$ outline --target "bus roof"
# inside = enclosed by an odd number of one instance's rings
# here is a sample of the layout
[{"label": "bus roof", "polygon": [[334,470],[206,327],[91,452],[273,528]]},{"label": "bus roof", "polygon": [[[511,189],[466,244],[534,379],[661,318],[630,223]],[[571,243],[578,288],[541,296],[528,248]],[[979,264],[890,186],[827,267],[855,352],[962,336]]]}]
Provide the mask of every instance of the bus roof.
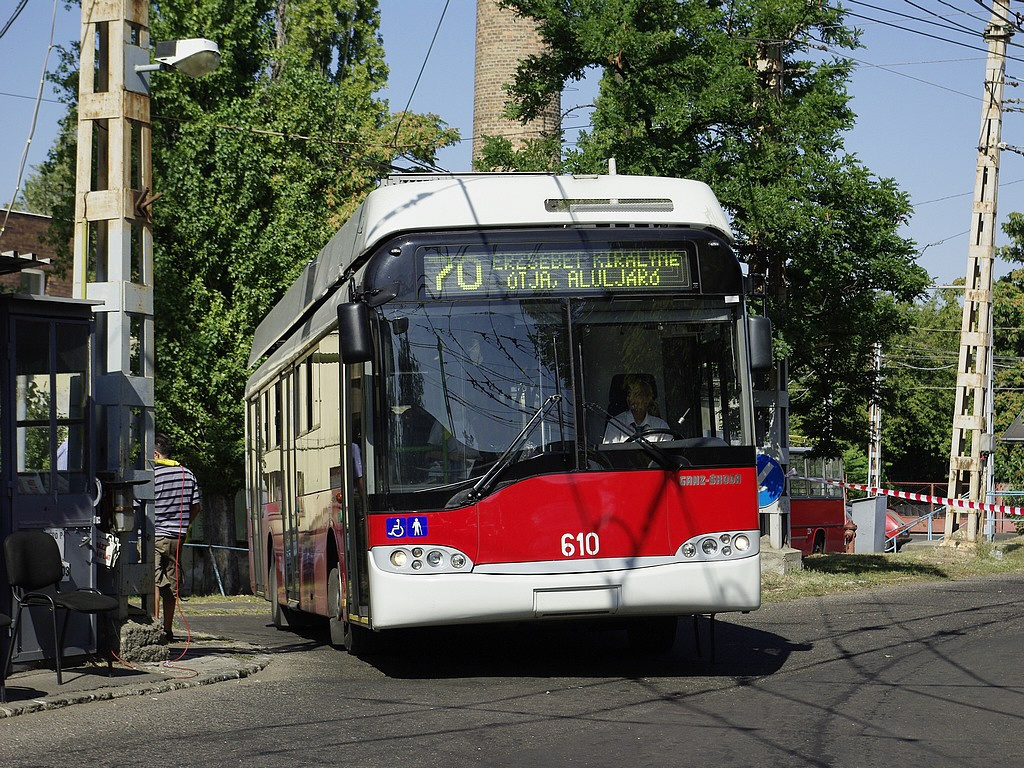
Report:
[{"label": "bus roof", "polygon": [[715,195],[706,184],[691,180],[623,175],[558,176],[551,174],[481,174],[404,174],[387,177],[371,192],[349,220],[310,263],[256,329],[249,361],[250,367],[291,334],[295,326],[322,302],[360,257],[383,240],[404,232],[495,228],[554,227],[606,225],[673,225],[713,231],[732,242],[730,225]]}]

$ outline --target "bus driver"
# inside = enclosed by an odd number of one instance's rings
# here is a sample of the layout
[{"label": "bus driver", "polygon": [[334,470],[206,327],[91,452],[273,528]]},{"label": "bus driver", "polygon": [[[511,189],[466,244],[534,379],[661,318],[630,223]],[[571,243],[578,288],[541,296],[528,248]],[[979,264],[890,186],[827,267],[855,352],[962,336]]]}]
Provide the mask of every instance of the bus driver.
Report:
[{"label": "bus driver", "polygon": [[[602,440],[605,444],[626,442],[635,435],[644,435],[645,439],[652,441],[662,441],[671,439],[668,423],[653,413],[656,407],[651,386],[646,380],[638,377],[627,377],[625,385],[628,409],[615,416],[615,420],[609,420]],[[630,431],[624,431],[616,422],[619,422]]]}]

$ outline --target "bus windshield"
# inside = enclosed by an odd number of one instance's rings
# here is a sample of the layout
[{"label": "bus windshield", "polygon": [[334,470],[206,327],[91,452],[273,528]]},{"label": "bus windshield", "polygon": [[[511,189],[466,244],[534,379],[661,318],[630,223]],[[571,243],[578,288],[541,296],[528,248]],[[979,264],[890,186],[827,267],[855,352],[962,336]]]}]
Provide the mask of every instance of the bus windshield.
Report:
[{"label": "bus windshield", "polygon": [[716,299],[681,299],[535,299],[417,304],[394,302],[382,308],[383,438],[387,457],[378,478],[388,486],[377,490],[394,494],[463,486],[488,472],[506,451],[512,451],[500,473],[503,480],[547,472],[610,468],[649,468],[653,451],[669,453],[697,445],[749,445],[751,417],[742,404],[748,401],[740,387],[739,308]]}]

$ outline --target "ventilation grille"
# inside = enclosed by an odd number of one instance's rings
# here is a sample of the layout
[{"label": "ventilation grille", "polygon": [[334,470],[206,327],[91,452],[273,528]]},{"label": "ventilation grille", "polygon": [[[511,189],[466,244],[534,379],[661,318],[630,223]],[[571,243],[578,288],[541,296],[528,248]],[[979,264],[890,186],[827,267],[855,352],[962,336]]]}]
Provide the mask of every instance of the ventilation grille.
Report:
[{"label": "ventilation grille", "polygon": [[571,213],[594,212],[670,212],[675,210],[671,199],[650,199],[646,198],[622,199],[567,199],[559,198],[545,200],[545,208],[547,212]]}]

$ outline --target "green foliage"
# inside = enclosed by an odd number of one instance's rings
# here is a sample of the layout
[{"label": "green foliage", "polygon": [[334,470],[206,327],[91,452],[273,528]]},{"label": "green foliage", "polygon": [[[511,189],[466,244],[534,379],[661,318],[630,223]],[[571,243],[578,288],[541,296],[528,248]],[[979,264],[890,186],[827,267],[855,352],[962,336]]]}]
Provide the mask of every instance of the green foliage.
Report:
[{"label": "green foliage", "polygon": [[[577,148],[568,152],[561,167],[574,172],[599,172],[615,157],[619,172],[695,178],[710,184],[731,216],[741,250],[754,270],[767,274],[772,295],[768,310],[779,346],[789,351],[791,377],[804,394],[793,406],[807,437],[823,452],[836,456],[846,444],[867,442],[866,403],[873,397],[886,397],[871,368],[873,343],[885,343],[908,326],[907,305],[929,282],[925,271],[916,265],[913,244],[898,235],[898,226],[911,214],[907,197],[890,179],[878,179],[843,149],[842,135],[854,122],[845,88],[852,62],[839,57],[822,61],[814,51],[823,43],[833,49],[855,49],[858,40],[837,7],[798,0],[740,0],[726,4],[648,0],[504,0],[503,5],[536,20],[549,52],[524,60],[510,89],[509,115],[525,121],[535,117],[564,85],[595,69],[603,74],[590,130],[581,135]],[[526,167],[533,159],[529,147],[517,153],[498,146],[484,150],[484,157],[499,166]],[[781,77],[772,77],[771,61],[781,61]]]}]

